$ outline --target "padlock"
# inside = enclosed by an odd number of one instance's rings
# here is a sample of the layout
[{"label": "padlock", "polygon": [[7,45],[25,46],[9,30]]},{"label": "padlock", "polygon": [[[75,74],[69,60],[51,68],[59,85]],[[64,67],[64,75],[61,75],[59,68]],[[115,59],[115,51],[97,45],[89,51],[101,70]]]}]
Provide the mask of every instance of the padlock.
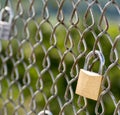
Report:
[{"label": "padlock", "polygon": [[[101,89],[101,85],[103,77],[103,69],[105,62],[104,57],[102,53],[96,50],[94,51],[96,52],[91,51],[86,57],[84,68],[85,69],[80,69],[79,77],[77,83],[76,90],[76,94],[77,94],[84,97],[95,100],[99,100],[98,99]],[[98,56],[99,60],[100,60],[100,64],[99,71],[98,73],[87,70],[89,64],[90,58],[94,56],[94,55]]]},{"label": "padlock", "polygon": [[40,115],[54,115],[48,110],[44,110],[42,111],[41,111],[37,114]]},{"label": "padlock", "polygon": [[[13,18],[13,14],[11,8],[7,6],[1,10],[0,13],[0,39],[8,40],[10,37],[11,27]],[[5,11],[9,13],[9,18],[7,23],[7,21],[3,21],[3,14]]]}]

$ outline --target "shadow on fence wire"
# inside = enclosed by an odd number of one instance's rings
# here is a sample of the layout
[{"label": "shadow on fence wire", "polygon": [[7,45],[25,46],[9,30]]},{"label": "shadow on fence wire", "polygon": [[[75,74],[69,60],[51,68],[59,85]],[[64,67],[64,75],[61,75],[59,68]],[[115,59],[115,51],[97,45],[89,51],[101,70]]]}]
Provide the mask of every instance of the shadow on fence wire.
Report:
[{"label": "shadow on fence wire", "polygon": [[[0,6],[2,11],[6,6],[10,8],[14,14],[12,22],[10,26],[10,36],[4,40],[4,36],[1,36],[0,41],[0,115],[42,115],[46,114],[51,115],[85,115],[104,114],[106,115],[115,114],[113,115],[120,114],[120,67],[120,59],[119,61],[120,53],[120,24],[120,4],[119,0],[107,0],[103,1],[97,0],[73,0],[69,1],[65,0],[31,0],[27,1],[19,0],[18,1],[14,0],[1,0]],[[96,50],[103,54],[105,59],[105,63],[102,75],[104,76],[101,89],[102,90],[99,97],[97,101],[94,101],[81,96],[75,94],[76,87],[80,69],[84,68],[86,57],[91,51],[94,55],[87,67],[88,71],[93,71],[98,73],[100,62],[98,58],[95,54]],[[3,18],[0,20],[3,22],[11,15],[4,12]],[[0,32],[6,34],[5,30],[1,29]]]}]

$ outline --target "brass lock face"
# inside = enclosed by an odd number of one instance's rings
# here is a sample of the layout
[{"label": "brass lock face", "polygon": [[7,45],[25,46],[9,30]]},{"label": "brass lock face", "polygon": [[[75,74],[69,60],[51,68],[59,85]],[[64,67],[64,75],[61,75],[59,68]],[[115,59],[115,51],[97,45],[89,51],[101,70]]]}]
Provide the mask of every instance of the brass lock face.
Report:
[{"label": "brass lock face", "polygon": [[[6,7],[1,10],[0,15],[0,39],[8,40],[10,37],[11,27],[13,16],[12,12],[10,8],[6,6]],[[3,14],[6,10],[7,13],[8,11],[9,17],[8,21],[4,21],[2,20],[3,16]]]},{"label": "brass lock face", "polygon": [[103,77],[99,74],[94,72],[86,71],[88,70],[81,69],[80,72],[77,85],[76,90],[76,94],[81,95],[81,96],[95,100],[97,100],[99,95],[101,86],[102,80]]},{"label": "brass lock face", "polygon": [[90,58],[94,56],[92,55],[94,55],[92,51],[87,55],[85,62],[84,69],[80,69],[80,71],[77,83],[76,90],[76,94],[77,94],[84,97],[95,100],[99,100],[98,99],[100,93],[102,80],[103,78],[102,73],[103,69],[102,71],[105,62],[104,59],[103,55],[98,51],[96,49],[95,53],[99,58],[100,60],[100,64],[99,73],[97,73],[90,71],[87,70],[88,63]]}]

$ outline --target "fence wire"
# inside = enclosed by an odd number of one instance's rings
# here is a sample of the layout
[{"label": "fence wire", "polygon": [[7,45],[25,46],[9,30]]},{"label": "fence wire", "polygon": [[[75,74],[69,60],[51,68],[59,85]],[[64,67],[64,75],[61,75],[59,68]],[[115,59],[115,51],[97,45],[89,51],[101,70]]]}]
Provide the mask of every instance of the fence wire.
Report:
[{"label": "fence wire", "polygon": [[[0,39],[0,115],[38,115],[42,115],[46,114],[51,115],[94,115],[92,114],[100,115],[109,114],[120,115],[120,61],[119,59],[120,55],[119,51],[120,29],[120,4],[119,0],[107,0],[103,1],[99,0],[25,0],[1,0],[0,5],[1,9],[8,5],[12,9],[14,16],[12,24],[11,35],[9,40]],[[84,68],[86,56],[91,52],[93,52],[93,57],[90,61],[90,63],[87,68],[92,71],[98,72],[99,67],[100,63],[98,58],[95,54],[96,49],[97,50],[102,53],[105,58],[105,64],[103,70],[103,75],[104,77],[102,85],[102,91],[98,100],[99,101],[94,101],[81,96],[75,95],[76,86],[80,68]]]}]

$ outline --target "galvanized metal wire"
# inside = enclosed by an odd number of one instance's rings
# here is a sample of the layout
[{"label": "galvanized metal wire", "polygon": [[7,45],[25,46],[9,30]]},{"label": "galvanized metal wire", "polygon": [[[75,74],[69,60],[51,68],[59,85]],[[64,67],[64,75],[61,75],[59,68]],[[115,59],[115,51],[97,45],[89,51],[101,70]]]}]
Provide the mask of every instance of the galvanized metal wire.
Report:
[{"label": "galvanized metal wire", "polygon": [[[10,40],[4,40],[0,38],[0,115],[46,115],[44,114],[53,115],[88,115],[93,114],[100,115],[108,114],[120,115],[120,97],[119,93],[120,71],[120,55],[119,51],[120,35],[120,4],[119,0],[106,0],[102,2],[98,0],[30,0],[26,1],[20,0],[1,0],[0,7],[1,9],[7,6],[11,8],[14,14],[12,25]],[[99,72],[100,61],[96,54],[96,50],[100,52],[104,56],[105,60],[105,64],[102,73],[104,77],[102,85],[102,91],[99,98],[96,102],[88,99],[84,97],[79,96],[75,94],[75,90],[79,73],[80,68],[84,68],[85,65],[90,71],[94,71]],[[90,51],[94,55],[89,64],[88,65],[86,58],[89,54]],[[113,32],[108,32],[113,29],[112,22],[114,22],[116,32],[113,36]],[[113,82],[114,79],[117,79],[115,84],[117,88],[115,89]],[[115,19],[113,14],[113,12],[117,13]],[[111,12],[109,8],[114,8]],[[111,107],[111,110],[107,109]]]}]

